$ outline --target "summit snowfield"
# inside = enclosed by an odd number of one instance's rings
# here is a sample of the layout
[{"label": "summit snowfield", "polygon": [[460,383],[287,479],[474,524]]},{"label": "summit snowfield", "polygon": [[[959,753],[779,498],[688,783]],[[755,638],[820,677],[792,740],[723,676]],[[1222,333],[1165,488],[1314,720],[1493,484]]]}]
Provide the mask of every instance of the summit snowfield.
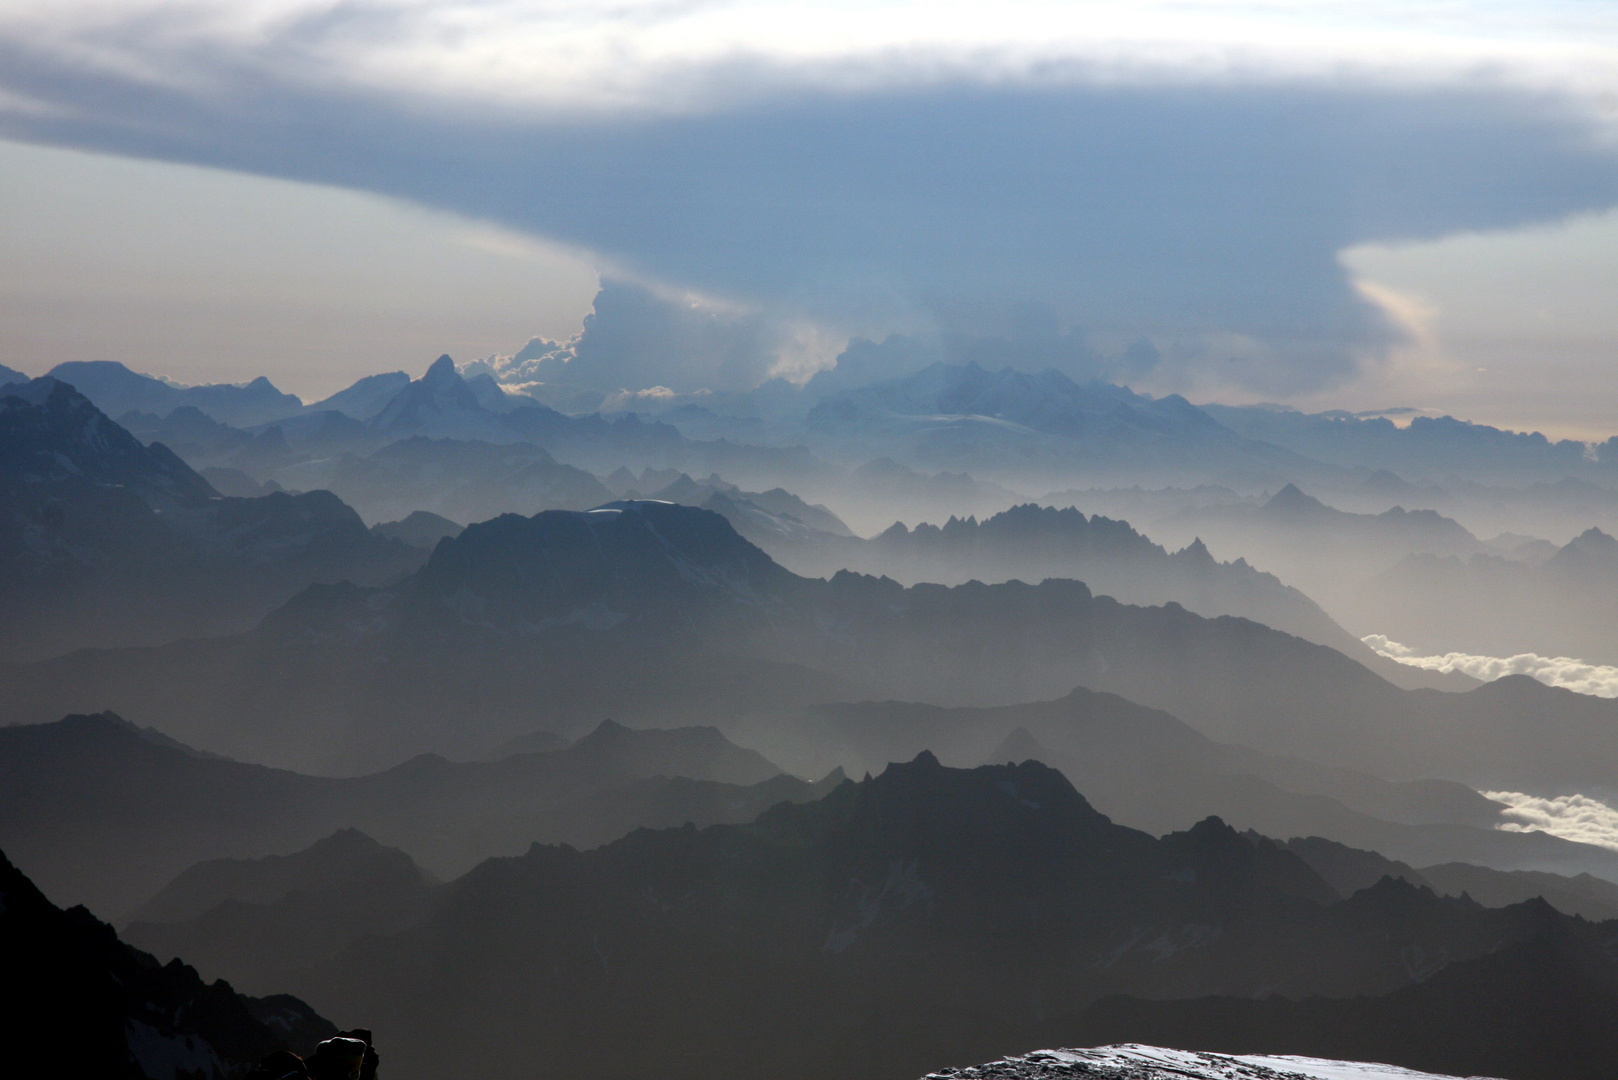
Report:
[{"label": "summit snowfield", "polygon": [[[1133,1044],[1125,1044],[1088,1049],[1043,1050],[967,1068],[942,1070],[928,1075],[925,1080],[1053,1080],[1079,1075],[1103,1080],[1450,1080],[1440,1075],[1376,1063],[1341,1061],[1286,1055],[1220,1055]],[[1479,1076],[1470,1080],[1490,1080]]]}]

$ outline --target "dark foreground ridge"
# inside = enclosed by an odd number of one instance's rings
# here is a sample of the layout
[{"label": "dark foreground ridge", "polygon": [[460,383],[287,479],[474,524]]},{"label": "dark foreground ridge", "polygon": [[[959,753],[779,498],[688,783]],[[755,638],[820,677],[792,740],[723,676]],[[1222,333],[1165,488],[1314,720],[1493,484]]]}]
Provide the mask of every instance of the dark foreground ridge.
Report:
[{"label": "dark foreground ridge", "polygon": [[[682,1080],[722,1075],[793,1080],[905,1080],[950,1062],[982,1062],[1011,1051],[1132,1041],[1224,1051],[1298,1053],[1524,1080],[1597,1080],[1618,1053],[1611,1017],[1618,967],[1607,948],[1618,927],[1565,917],[1540,900],[1495,910],[1387,878],[1345,900],[1290,850],[1212,819],[1161,839],[1117,825],[1091,807],[1060,773],[1036,762],[951,770],[927,753],[809,804],[780,804],[751,824],[639,831],[593,852],[536,845],[523,857],[489,860],[446,887],[423,919],[383,936],[364,937],[308,968],[284,971],[285,987],[332,1014],[366,1016],[389,1051],[391,1080],[456,1074]],[[268,918],[256,924],[260,950],[293,949]],[[311,903],[302,918],[326,926],[338,916]],[[188,930],[195,948],[206,944],[204,919]]]},{"label": "dark foreground ridge", "polygon": [[95,919],[82,906],[64,911],[53,905],[0,853],[0,956],[4,957],[7,1002],[0,1023],[7,1048],[5,1071],[14,1076],[71,1075],[115,1079],[153,1077],[217,1080],[239,1076],[275,1050],[312,1051],[316,1043],[337,1031],[299,999],[284,995],[253,999],[236,993],[226,981],[205,984],[195,971],[178,960],[161,966],[156,959],[121,942],[112,927]]}]

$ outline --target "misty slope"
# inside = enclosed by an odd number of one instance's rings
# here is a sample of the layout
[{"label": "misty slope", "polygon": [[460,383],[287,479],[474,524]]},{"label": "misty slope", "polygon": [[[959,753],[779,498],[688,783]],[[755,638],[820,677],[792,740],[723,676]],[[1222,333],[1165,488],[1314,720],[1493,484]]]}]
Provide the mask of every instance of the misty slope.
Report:
[{"label": "misty slope", "polygon": [[1101,381],[1079,384],[1054,369],[1035,374],[1008,369],[991,371],[972,363],[965,366],[936,363],[912,375],[830,394],[809,410],[804,426],[811,448],[841,461],[889,456],[912,466],[966,468],[982,476],[1053,480],[1060,477],[1126,475],[1142,483],[1155,476],[1283,475],[1320,468],[1300,455],[1238,435],[1177,395],[1155,399]]},{"label": "misty slope", "polygon": [[571,747],[488,762],[454,763],[431,757],[416,758],[384,773],[341,779],[311,776],[201,756],[108,716],[84,716],[33,727],[0,728],[0,844],[53,898],[87,904],[104,916],[120,919],[192,865],[216,857],[253,857],[298,850],[342,828],[355,827],[387,845],[402,848],[441,876],[460,873],[484,857],[521,851],[536,839],[585,846],[602,843],[640,826],[745,821],[778,801],[818,797],[837,777],[813,784],[783,776],[757,753],[734,746],[712,728],[638,732],[607,723]]},{"label": "misty slope", "polygon": [[315,1043],[337,1030],[297,999],[283,995],[262,999],[242,997],[221,981],[206,985],[193,969],[177,961],[166,965],[120,941],[114,930],[82,909],[60,910],[0,853],[0,954],[4,954],[9,991],[0,1030],[7,1035],[6,1068],[15,1076],[73,1075],[112,1078],[172,1080],[179,1074],[214,1080],[237,1077],[275,1049],[311,1052]]},{"label": "misty slope", "polygon": [[116,361],[70,361],[53,367],[47,376],[73,385],[102,411],[115,418],[134,411],[166,416],[176,409],[189,406],[222,423],[245,428],[295,415],[305,408],[298,397],[277,390],[263,375],[244,385],[223,384],[183,387],[134,372]]},{"label": "misty slope", "polygon": [[357,515],[329,492],[221,499],[204,479],[161,445],[144,446],[65,383],[43,379],[8,388],[0,399],[0,656],[43,657],[79,647],[148,643],[198,635],[240,632],[311,583],[349,579],[377,585],[420,566],[422,553],[369,534]]},{"label": "misty slope", "polygon": [[290,487],[328,487],[372,520],[398,519],[417,511],[430,511],[458,521],[482,520],[509,512],[530,514],[542,509],[586,509],[610,500],[612,495],[590,472],[557,462],[548,452],[532,444],[476,442],[414,436],[390,443],[366,456],[347,454],[282,468],[273,475]]},{"label": "misty slope", "polygon": [[441,538],[457,536],[464,527],[452,520],[427,511],[414,511],[399,520],[379,523],[371,527],[372,533],[383,537],[396,539],[411,546],[421,548],[430,552]]},{"label": "misty slope", "polygon": [[910,530],[899,522],[869,540],[833,536],[814,528],[796,527],[789,507],[772,517],[733,497],[701,499],[702,490],[673,486],[657,496],[720,512],[741,534],[797,573],[823,577],[843,569],[893,578],[903,584],[1028,581],[1057,577],[1084,581],[1093,591],[1136,606],[1178,603],[1204,616],[1230,615],[1249,619],[1340,651],[1399,685],[1457,689],[1476,684],[1461,677],[1449,679],[1397,664],[1378,655],[1340,627],[1306,595],[1240,560],[1218,563],[1199,540],[1172,554],[1122,521],[1033,504],[1022,504],[984,519],[951,517],[943,526],[921,524]]},{"label": "misty slope", "polygon": [[1402,428],[1386,417],[1355,417],[1341,413],[1306,414],[1286,407],[1205,405],[1202,409],[1222,424],[1244,436],[1279,446],[1316,460],[1349,468],[1390,469],[1404,476],[1427,480],[1458,478],[1479,482],[1522,482],[1611,472],[1608,455],[1603,454],[1598,463],[1587,460],[1584,443],[1571,440],[1552,442],[1539,433],[1518,433],[1448,417],[1417,416]]},{"label": "misty slope", "polygon": [[[836,764],[856,776],[929,750],[951,765],[1037,760],[1060,770],[1101,811],[1119,823],[1156,834],[1184,828],[1213,813],[1235,827],[1279,837],[1321,836],[1417,863],[1464,862],[1505,869],[1529,868],[1574,874],[1592,871],[1618,881],[1618,853],[1537,833],[1499,832],[1501,807],[1462,785],[1441,781],[1390,783],[1369,775],[1211,741],[1168,714],[1141,707],[1116,696],[1079,689],[1060,700],[987,709],[951,709],[895,702],[814,707],[794,716],[761,719],[737,728],[736,737],[798,772],[817,775]],[[1372,884],[1382,875],[1377,872],[1356,887]]]},{"label": "misty slope", "polygon": [[[1342,902],[1303,862],[1269,841],[1248,840],[1214,819],[1160,840],[1111,824],[1054,771],[1034,763],[951,771],[925,756],[811,804],[778,806],[752,825],[640,832],[589,853],[537,846],[519,858],[488,861],[453,883],[420,926],[357,945],[291,984],[319,1005],[372,1016],[380,1040],[398,1049],[399,1076],[431,1076],[451,1067],[478,1074],[696,1077],[768,1073],[779,1078],[912,1076],[945,1060],[979,1060],[1029,1040],[1108,994],[1280,996],[1388,994],[1519,942],[1558,941],[1591,966],[1590,976],[1610,983],[1615,962],[1600,950],[1612,929],[1571,920],[1540,904],[1490,910],[1390,881]],[[1550,979],[1538,989],[1557,1002],[1584,984]]]},{"label": "misty slope", "polygon": [[465,379],[445,355],[414,381],[400,374],[369,377],[321,403],[244,430],[211,419],[204,408],[155,404],[127,415],[145,440],[169,443],[196,467],[229,467],[297,491],[322,486],[339,492],[372,518],[400,517],[416,509],[435,509],[460,521],[544,507],[583,507],[607,499],[588,470],[604,475],[620,467],[683,469],[699,475],[717,472],[768,488],[787,482],[835,480],[837,471],[798,448],[757,447],[725,441],[688,440],[675,427],[629,415],[566,415],[526,397],[505,394],[487,375]]},{"label": "misty slope", "polygon": [[1456,861],[1417,869],[1373,851],[1360,850],[1317,836],[1291,838],[1285,845],[1345,897],[1370,886],[1389,875],[1432,890],[1439,895],[1466,896],[1486,906],[1499,907],[1540,897],[1561,912],[1598,922],[1618,918],[1618,883],[1584,874],[1574,876],[1526,870],[1505,871]]},{"label": "misty slope", "polygon": [[545,701],[547,726],[575,731],[608,714],[651,727],[861,698],[982,706],[1054,698],[1081,684],[1167,710],[1212,738],[1395,778],[1443,777],[1481,786],[1531,791],[1606,784],[1618,759],[1618,703],[1555,691],[1527,679],[1506,679],[1463,694],[1400,690],[1342,654],[1243,619],[1203,619],[1176,605],[1148,609],[1122,605],[1073,581],[913,587],[844,572],[827,581],[792,576],[710,512],[662,503],[626,503],[586,513],[553,511],[480,523],[439,544],[421,571],[392,588],[313,587],[244,635],[151,648],[85,653],[37,664],[0,666],[0,716],[16,723],[109,707],[205,750],[318,771],[376,769],[425,750],[469,757],[533,728],[533,702]]},{"label": "misty slope", "polygon": [[[1382,609],[1389,603],[1389,584],[1379,576],[1410,556],[1467,557],[1486,550],[1480,541],[1460,524],[1431,510],[1407,510],[1397,506],[1378,514],[1350,513],[1328,505],[1289,484],[1259,506],[1240,504],[1187,509],[1166,518],[1153,528],[1161,536],[1201,536],[1216,553],[1239,553],[1257,567],[1273,572],[1311,597],[1353,634],[1384,633],[1379,623]],[[1466,619],[1440,612],[1433,617],[1462,627]]]},{"label": "misty slope", "polygon": [[122,934],[127,941],[159,957],[182,957],[206,976],[229,971],[231,984],[253,994],[290,984],[289,973],[332,959],[363,937],[400,931],[427,918],[443,889],[405,854],[351,829],[337,833],[298,853],[255,860],[214,860],[193,866],[134,914]]},{"label": "misty slope", "polygon": [[1547,656],[1569,656],[1600,664],[1618,663],[1618,540],[1593,527],[1537,563],[1480,552],[1468,556],[1410,555],[1369,582],[1364,599],[1366,624],[1386,628],[1377,632],[1435,655],[1453,651],[1495,656],[1532,652]]}]

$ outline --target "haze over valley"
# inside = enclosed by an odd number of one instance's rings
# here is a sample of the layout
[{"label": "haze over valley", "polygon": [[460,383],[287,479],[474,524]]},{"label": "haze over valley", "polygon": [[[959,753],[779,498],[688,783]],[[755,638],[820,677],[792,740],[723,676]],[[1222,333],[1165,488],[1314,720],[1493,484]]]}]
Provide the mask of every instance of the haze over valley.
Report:
[{"label": "haze over valley", "polygon": [[1462,4],[1396,13],[1346,4],[653,5],[287,0],[70,6],[25,0],[0,13],[0,942],[21,997],[0,1019],[13,1069],[149,1080],[709,1079],[1606,1080],[1618,1051],[1618,302],[1618,20],[1585,4]]}]

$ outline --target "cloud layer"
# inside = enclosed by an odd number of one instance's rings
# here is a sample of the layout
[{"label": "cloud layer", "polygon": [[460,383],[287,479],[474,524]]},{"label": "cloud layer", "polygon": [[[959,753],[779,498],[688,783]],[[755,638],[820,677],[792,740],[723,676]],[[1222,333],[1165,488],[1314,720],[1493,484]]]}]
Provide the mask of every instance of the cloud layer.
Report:
[{"label": "cloud layer", "polygon": [[1546,657],[1530,653],[1519,654],[1511,657],[1493,657],[1452,652],[1441,655],[1419,655],[1418,651],[1381,635],[1373,634],[1360,639],[1380,655],[1411,666],[1446,673],[1457,671],[1484,681],[1492,681],[1508,675],[1528,675],[1544,683],[1595,696],[1618,697],[1618,667],[1590,664],[1581,660],[1565,657]]},{"label": "cloud layer", "polygon": [[787,340],[802,321],[879,341],[891,332],[995,337],[1011,312],[1037,306],[1112,356],[1147,338],[1159,390],[1228,386],[1275,396],[1336,386],[1403,333],[1353,287],[1336,254],[1354,244],[1521,225],[1618,204],[1618,174],[1603,111],[1618,31],[1586,6],[1478,6],[1409,12],[1345,4],[1251,5],[846,5],[470,2],[264,0],[234,5],[134,0],[126,4],[22,2],[0,15],[0,131],[19,137],[364,188],[516,227],[597,253],[615,276],[714,298],[755,312],[764,338]]},{"label": "cloud layer", "polygon": [[1497,826],[1502,831],[1525,832],[1540,831],[1570,840],[1618,850],[1618,810],[1598,800],[1579,794],[1547,798],[1516,792],[1482,792],[1488,798],[1507,805],[1501,816],[1512,819]]}]

